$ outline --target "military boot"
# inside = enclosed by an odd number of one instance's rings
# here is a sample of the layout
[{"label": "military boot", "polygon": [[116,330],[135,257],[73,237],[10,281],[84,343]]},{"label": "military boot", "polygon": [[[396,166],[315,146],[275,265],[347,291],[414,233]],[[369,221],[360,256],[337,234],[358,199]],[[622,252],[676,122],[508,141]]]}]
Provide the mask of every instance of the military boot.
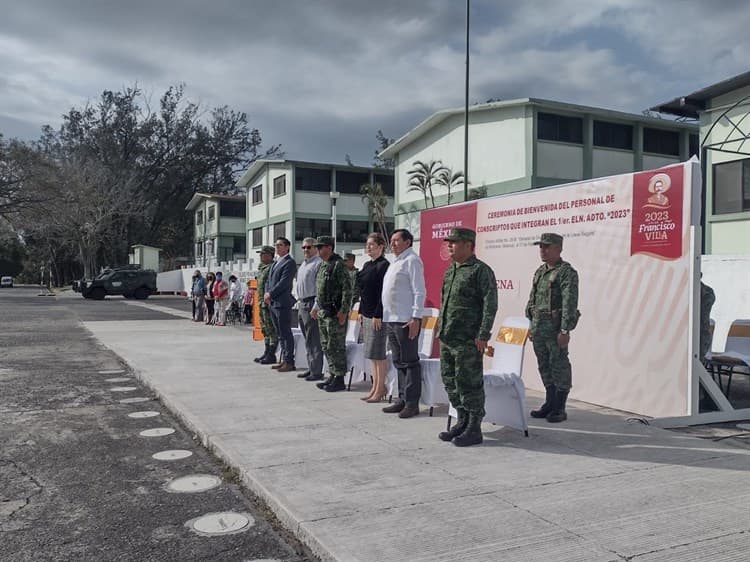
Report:
[{"label": "military boot", "polygon": [[534,418],[545,418],[551,412],[555,397],[556,389],[555,385],[551,385],[546,387],[546,398],[544,404],[537,410],[532,410],[529,415]]},{"label": "military boot", "polygon": [[465,429],[461,434],[453,439],[453,445],[460,447],[465,447],[483,443],[483,438],[481,430],[481,425],[482,417],[475,414],[469,414],[469,420]]},{"label": "military boot", "polygon": [[456,424],[449,430],[439,433],[439,439],[447,442],[462,434],[466,428],[468,421],[468,416],[466,411],[460,408],[456,408],[457,416]]},{"label": "military boot", "polygon": [[254,362],[259,363],[265,359],[268,356],[270,347],[268,343],[265,343],[264,351],[262,355],[254,359]]},{"label": "military boot", "polygon": [[324,381],[316,384],[317,388],[324,390],[331,384],[335,381],[336,377],[332,374],[329,373],[328,379]]},{"label": "military boot", "polygon": [[552,410],[546,417],[547,421],[551,423],[558,423],[567,420],[567,416],[565,408],[567,398],[569,391],[557,390]]},{"label": "military boot", "polygon": [[264,365],[273,364],[277,363],[276,352],[278,344],[268,344],[268,351],[265,358],[260,361],[259,363]]}]

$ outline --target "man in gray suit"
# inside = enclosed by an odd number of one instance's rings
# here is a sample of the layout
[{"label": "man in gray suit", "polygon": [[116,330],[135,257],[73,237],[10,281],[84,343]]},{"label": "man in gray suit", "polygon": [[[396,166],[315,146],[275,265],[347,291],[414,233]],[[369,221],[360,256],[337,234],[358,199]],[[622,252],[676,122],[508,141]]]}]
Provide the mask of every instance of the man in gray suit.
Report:
[{"label": "man in gray suit", "polygon": [[289,252],[291,244],[287,238],[279,237],[274,244],[278,258],[272,267],[266,282],[264,300],[270,307],[272,320],[279,339],[281,350],[281,362],[271,367],[281,372],[288,372],[296,370],[294,352],[294,341],[291,329],[291,309],[295,302],[292,292],[292,285],[297,267],[295,262]]}]

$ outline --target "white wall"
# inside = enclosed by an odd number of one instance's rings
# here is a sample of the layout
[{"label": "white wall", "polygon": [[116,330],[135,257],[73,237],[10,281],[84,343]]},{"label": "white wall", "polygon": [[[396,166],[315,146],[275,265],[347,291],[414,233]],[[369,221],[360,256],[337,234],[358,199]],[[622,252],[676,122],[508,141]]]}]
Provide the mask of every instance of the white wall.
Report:
[{"label": "white wall", "polygon": [[702,281],[714,289],[716,300],[710,316],[716,321],[712,350],[717,351],[723,351],[726,341],[727,334],[732,321],[739,319],[750,319],[750,255],[704,255],[701,260],[703,276]]},{"label": "white wall", "polygon": [[[475,186],[502,182],[526,176],[526,106],[518,106],[470,113],[469,150],[470,183]],[[395,170],[399,192],[397,198],[399,205],[424,199],[419,192],[407,192],[409,171],[417,160],[425,162],[439,160],[454,171],[463,171],[464,138],[463,115],[452,115],[399,152],[399,162]],[[435,196],[444,194],[444,190],[437,190]]]},{"label": "white wall", "polygon": [[[291,193],[293,188],[292,175],[291,170],[284,167],[268,165],[267,183],[264,198],[267,196],[269,221],[276,222],[272,217],[285,214],[290,213],[292,202]],[[286,177],[286,194],[279,197],[273,197],[273,185],[274,179],[282,175]]]},{"label": "white wall", "polygon": [[241,217],[221,217],[220,222],[221,235],[244,235],[246,232],[246,219]]},{"label": "white wall", "polygon": [[594,148],[593,152],[592,173],[593,177],[603,177],[632,172],[634,168],[634,153],[630,151],[600,148]]},{"label": "white wall", "polygon": [[654,155],[644,154],[643,157],[643,170],[649,170],[654,169],[668,165],[678,163],[679,159],[678,157],[658,156]]},{"label": "white wall", "polygon": [[583,179],[583,147],[579,146],[560,143],[538,141],[536,145],[537,147],[537,176],[548,178],[559,178],[565,180],[578,180]]}]

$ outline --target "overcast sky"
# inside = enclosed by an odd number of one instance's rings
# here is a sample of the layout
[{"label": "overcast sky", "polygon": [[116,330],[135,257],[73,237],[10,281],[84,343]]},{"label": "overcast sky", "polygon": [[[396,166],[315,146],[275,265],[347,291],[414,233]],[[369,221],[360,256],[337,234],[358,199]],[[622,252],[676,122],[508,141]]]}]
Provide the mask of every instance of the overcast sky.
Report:
[{"label": "overcast sky", "polygon": [[[355,164],[371,164],[377,128],[397,139],[436,110],[463,106],[464,82],[465,1],[457,0],[0,0],[0,132],[7,137],[36,138],[43,123],[58,126],[63,112],[97,98],[104,89],[117,90],[136,83],[156,98],[171,84],[186,83],[188,97],[209,107],[225,105],[248,113],[251,125],[259,128],[265,145],[281,144],[288,158],[341,163],[348,152]],[[645,108],[750,70],[750,7],[746,0],[472,0],[471,101],[536,97],[639,113]]]}]

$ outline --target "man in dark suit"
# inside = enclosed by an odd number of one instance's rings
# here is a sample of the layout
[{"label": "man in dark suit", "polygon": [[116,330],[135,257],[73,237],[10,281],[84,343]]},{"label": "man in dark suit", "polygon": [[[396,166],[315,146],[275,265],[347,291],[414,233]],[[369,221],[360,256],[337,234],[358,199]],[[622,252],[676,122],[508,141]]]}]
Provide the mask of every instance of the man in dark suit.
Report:
[{"label": "man in dark suit", "polygon": [[292,285],[296,272],[297,266],[289,252],[291,244],[288,239],[281,237],[276,240],[274,244],[278,258],[273,265],[266,281],[264,300],[270,307],[272,320],[279,339],[281,350],[281,362],[271,367],[281,372],[295,371],[294,340],[291,329],[291,309],[295,302],[292,292]]}]

